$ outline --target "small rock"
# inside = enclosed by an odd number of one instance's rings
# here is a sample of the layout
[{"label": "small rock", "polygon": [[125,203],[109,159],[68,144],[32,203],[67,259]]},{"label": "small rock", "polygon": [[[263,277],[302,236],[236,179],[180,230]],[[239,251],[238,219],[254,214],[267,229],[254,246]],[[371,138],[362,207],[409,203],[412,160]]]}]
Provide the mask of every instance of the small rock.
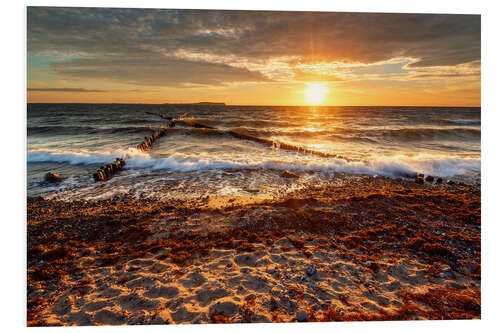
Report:
[{"label": "small rock", "polygon": [[437,184],[441,184],[443,181],[443,180],[440,176],[436,181]]},{"label": "small rock", "polygon": [[286,178],[298,178],[300,177],[296,174],[290,171],[286,170],[281,173],[281,177]]},{"label": "small rock", "polygon": [[297,318],[299,322],[306,322],[308,318],[308,315],[306,311],[302,310],[301,309],[298,313],[298,314]]},{"label": "small rock", "polygon": [[455,185],[455,182],[453,180],[449,179],[446,181],[447,186],[448,185]]},{"label": "small rock", "polygon": [[316,267],[315,265],[311,265],[307,268],[306,272],[308,276],[310,276],[314,275],[317,271]]},{"label": "small rock", "polygon": [[426,178],[425,176],[425,181],[432,183],[434,181],[434,177],[430,175],[429,174]]},{"label": "small rock", "polygon": [[424,179],[420,177],[418,177],[415,179],[415,183],[420,184],[424,184]]},{"label": "small rock", "polygon": [[60,175],[56,173],[52,172],[47,172],[49,173],[45,174],[45,180],[54,183],[63,181]]}]

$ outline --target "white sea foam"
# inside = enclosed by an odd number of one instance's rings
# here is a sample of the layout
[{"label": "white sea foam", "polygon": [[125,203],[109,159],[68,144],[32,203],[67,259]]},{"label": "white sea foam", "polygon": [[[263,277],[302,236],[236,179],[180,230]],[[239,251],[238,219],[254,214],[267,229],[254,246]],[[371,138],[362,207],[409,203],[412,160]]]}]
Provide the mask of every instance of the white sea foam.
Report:
[{"label": "white sea foam", "polygon": [[46,150],[32,149],[27,152],[27,163],[44,162],[67,163],[71,165],[81,165],[100,164],[112,162],[115,158],[120,157],[124,158],[145,155],[145,154],[133,148],[125,150],[109,151],[100,152],[98,153],[85,150],[78,151],[56,150]]},{"label": "white sea foam", "polygon": [[186,155],[178,153],[167,157],[155,157],[134,149],[100,153],[57,151],[28,151],[28,162],[51,162],[66,163],[74,165],[81,164],[99,164],[111,162],[117,157],[126,157],[126,169],[135,169],[167,170],[181,172],[188,172],[227,169],[265,169],[303,171],[315,171],[331,173],[336,172],[389,176],[399,176],[403,174],[421,173],[444,177],[449,177],[464,174],[470,171],[480,172],[481,164],[479,157],[468,157],[422,154],[411,156],[404,155],[380,156],[361,161],[347,161],[342,159],[324,158],[286,153],[269,157],[262,155],[258,156],[242,155],[219,155],[202,156]]}]

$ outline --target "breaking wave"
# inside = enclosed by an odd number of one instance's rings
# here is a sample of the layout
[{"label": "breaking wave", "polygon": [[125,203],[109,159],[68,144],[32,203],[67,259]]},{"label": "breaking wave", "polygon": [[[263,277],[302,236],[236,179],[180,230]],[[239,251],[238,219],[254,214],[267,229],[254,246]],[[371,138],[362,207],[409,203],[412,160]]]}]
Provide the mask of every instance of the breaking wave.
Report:
[{"label": "breaking wave", "polygon": [[283,154],[282,159],[267,159],[261,156],[256,157],[248,156],[212,156],[208,157],[188,155],[177,153],[167,157],[154,157],[131,148],[126,150],[112,151],[103,153],[56,151],[29,151],[27,157],[28,163],[45,162],[67,163],[72,165],[85,164],[99,164],[108,163],[118,157],[126,158],[126,169],[142,169],[165,170],[181,172],[206,171],[225,169],[239,170],[244,169],[257,169],[278,170],[309,171],[332,173],[338,172],[345,173],[375,175],[395,177],[417,173],[423,173],[443,177],[451,177],[464,174],[469,171],[480,172],[481,166],[480,157],[467,157],[421,154],[412,156],[398,155],[377,157],[363,161],[347,161],[342,159],[313,157],[305,158],[299,158],[294,154]]}]

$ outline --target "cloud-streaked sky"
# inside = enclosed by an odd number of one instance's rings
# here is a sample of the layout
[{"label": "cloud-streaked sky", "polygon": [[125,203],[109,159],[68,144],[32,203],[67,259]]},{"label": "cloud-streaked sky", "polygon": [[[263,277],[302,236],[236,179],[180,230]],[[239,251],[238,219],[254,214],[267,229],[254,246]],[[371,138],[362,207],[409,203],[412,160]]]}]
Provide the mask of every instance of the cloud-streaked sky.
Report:
[{"label": "cloud-streaked sky", "polygon": [[325,96],[325,105],[480,105],[480,34],[480,15],[381,14],[308,12],[191,10],[27,7],[28,102],[107,102],[150,103],[218,101],[234,104],[305,105],[304,92],[310,82],[321,82],[328,92]]}]

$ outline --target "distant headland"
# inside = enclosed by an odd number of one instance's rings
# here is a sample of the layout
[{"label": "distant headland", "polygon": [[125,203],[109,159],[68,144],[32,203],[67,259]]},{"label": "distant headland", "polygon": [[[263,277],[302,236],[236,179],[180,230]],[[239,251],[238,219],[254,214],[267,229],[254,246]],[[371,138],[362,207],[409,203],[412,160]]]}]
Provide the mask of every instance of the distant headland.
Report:
[{"label": "distant headland", "polygon": [[226,106],[226,103],[222,102],[200,102],[196,103],[162,103],[165,105],[196,105],[213,106]]}]

